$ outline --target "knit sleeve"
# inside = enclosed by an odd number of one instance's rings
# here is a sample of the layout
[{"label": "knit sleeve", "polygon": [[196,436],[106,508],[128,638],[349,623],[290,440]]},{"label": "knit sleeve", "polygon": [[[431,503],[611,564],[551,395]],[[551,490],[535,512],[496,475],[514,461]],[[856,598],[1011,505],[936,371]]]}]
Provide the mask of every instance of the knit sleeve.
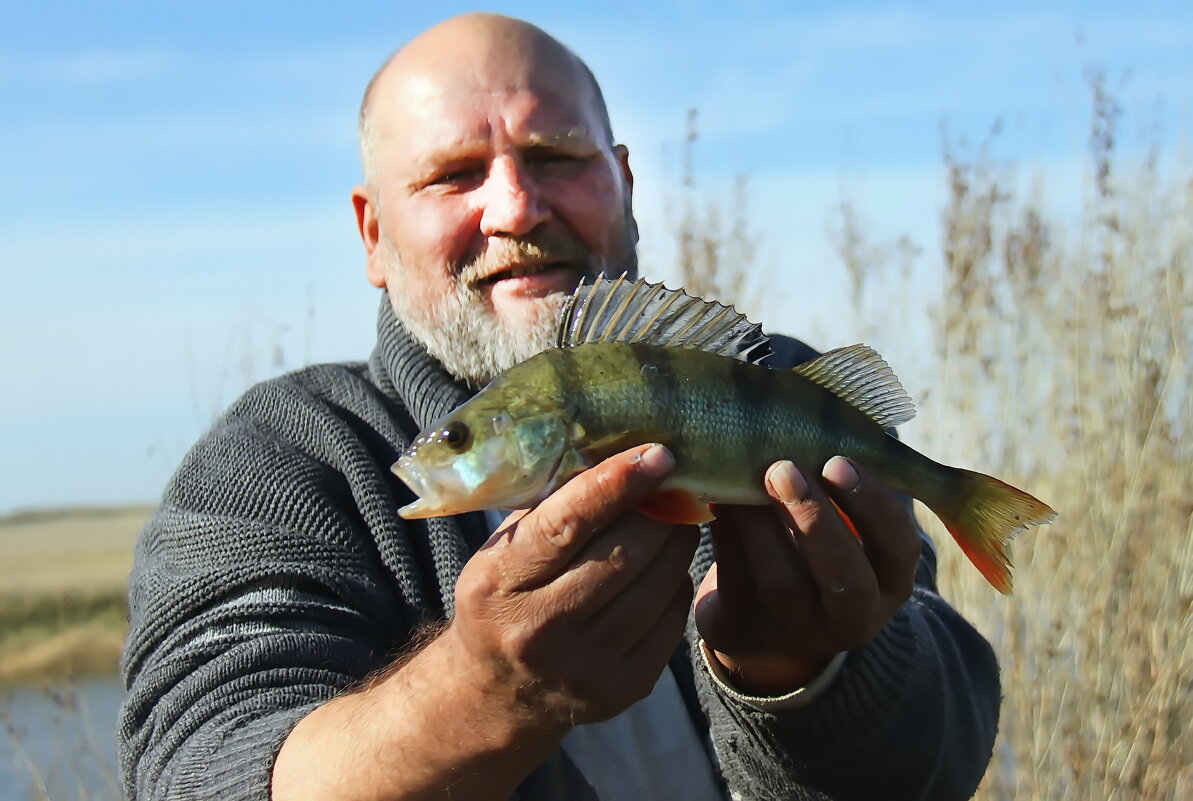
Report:
[{"label": "knit sleeve", "polygon": [[130,632],[121,666],[129,692],[120,716],[118,741],[124,786],[129,799],[269,799],[273,761],[287,734],[302,717],[378,667],[414,625],[419,587],[405,587],[385,563],[410,564],[418,555],[403,552],[402,530],[390,531],[388,553],[378,546],[369,517],[394,509],[394,503],[368,449],[348,421],[292,383],[280,382],[253,390],[193,448],[168,487],[160,507],[139,538],[130,585]]},{"label": "knit sleeve", "polygon": [[715,752],[732,797],[746,799],[830,798],[835,799],[967,799],[973,795],[991,757],[999,715],[1000,689],[997,662],[989,643],[936,593],[934,553],[926,540],[914,594],[870,644],[849,653],[835,681],[807,707],[777,711],[761,710],[719,691],[706,670],[696,664],[697,685],[708,715]]}]

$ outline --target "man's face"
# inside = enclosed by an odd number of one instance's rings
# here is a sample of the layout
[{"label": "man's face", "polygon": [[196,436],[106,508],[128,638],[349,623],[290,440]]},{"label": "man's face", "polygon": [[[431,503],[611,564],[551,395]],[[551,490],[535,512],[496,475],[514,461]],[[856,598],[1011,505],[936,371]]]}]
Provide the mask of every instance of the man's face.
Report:
[{"label": "man's face", "polygon": [[374,101],[374,171],[367,201],[377,219],[377,244],[369,253],[369,279],[388,290],[399,319],[455,376],[478,385],[548,345],[558,308],[582,277],[635,270],[636,229],[630,211],[630,176],[625,149],[609,144],[587,82],[573,69],[549,68],[508,57],[491,63],[418,71],[381,85]]}]

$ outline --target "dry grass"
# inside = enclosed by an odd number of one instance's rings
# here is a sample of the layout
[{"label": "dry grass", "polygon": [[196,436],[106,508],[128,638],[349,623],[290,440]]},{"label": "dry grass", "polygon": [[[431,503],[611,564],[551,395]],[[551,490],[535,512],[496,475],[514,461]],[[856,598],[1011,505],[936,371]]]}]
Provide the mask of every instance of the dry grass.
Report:
[{"label": "dry grass", "polygon": [[114,587],[123,587],[131,566],[132,548],[136,535],[152,511],[151,507],[115,507],[32,511],[0,517],[0,586],[5,593],[43,595],[52,593],[105,591]]},{"label": "dry grass", "polygon": [[152,510],[142,507],[28,512],[0,518],[0,684],[98,674],[114,674],[127,625],[125,589],[135,537]]},{"label": "dry grass", "polygon": [[42,634],[27,642],[6,643],[0,647],[0,686],[32,682],[116,674],[127,628],[121,616],[120,622],[93,622]]},{"label": "dry grass", "polygon": [[[1154,158],[1134,163],[1118,157],[1113,146],[1118,109],[1095,75],[1088,177],[1080,219],[1066,227],[1052,220],[1037,202],[1015,196],[1014,171],[981,153],[966,160],[946,150],[950,196],[943,220],[943,287],[935,318],[935,389],[919,411],[929,430],[912,443],[937,459],[1001,476],[1043,498],[1061,513],[1055,525],[1025,533],[1015,545],[1015,595],[1004,599],[988,587],[929,513],[922,517],[941,545],[941,590],[996,644],[1003,671],[1004,704],[997,750],[979,799],[1172,799],[1193,797],[1193,383],[1193,180]],[[851,265],[859,299],[872,267],[854,259]],[[873,252],[856,228],[843,255]]]},{"label": "dry grass", "polygon": [[698,185],[695,161],[695,146],[699,137],[696,110],[689,110],[687,118],[682,157],[679,195],[668,198],[666,213],[669,234],[676,242],[676,258],[682,285],[689,294],[733,304],[740,311],[749,315],[758,304],[759,297],[750,287],[751,278],[756,275],[757,237],[749,225],[748,185],[745,177],[738,175],[729,198],[720,198],[701,191]]}]

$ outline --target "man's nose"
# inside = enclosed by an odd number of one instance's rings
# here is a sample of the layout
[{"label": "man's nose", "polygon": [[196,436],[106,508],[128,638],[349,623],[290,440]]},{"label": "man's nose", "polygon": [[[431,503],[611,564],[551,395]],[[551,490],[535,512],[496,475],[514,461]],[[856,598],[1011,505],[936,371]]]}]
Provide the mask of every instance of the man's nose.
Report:
[{"label": "man's nose", "polygon": [[527,234],[548,217],[548,211],[541,198],[538,185],[533,176],[513,157],[503,157],[494,160],[485,182],[484,190],[483,209],[480,222],[481,232],[484,236],[521,236]]}]

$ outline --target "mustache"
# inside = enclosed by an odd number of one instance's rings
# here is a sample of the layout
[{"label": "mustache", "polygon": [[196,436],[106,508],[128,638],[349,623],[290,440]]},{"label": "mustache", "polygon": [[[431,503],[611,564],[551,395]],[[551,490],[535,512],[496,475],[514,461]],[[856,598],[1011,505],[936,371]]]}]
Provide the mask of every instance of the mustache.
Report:
[{"label": "mustache", "polygon": [[472,259],[462,264],[454,271],[461,286],[471,291],[476,291],[478,286],[487,279],[500,273],[522,266],[552,263],[564,263],[580,268],[584,274],[590,277],[593,270],[591,254],[588,248],[574,238],[560,233],[546,232],[520,237],[505,237],[490,241],[486,248]]}]

